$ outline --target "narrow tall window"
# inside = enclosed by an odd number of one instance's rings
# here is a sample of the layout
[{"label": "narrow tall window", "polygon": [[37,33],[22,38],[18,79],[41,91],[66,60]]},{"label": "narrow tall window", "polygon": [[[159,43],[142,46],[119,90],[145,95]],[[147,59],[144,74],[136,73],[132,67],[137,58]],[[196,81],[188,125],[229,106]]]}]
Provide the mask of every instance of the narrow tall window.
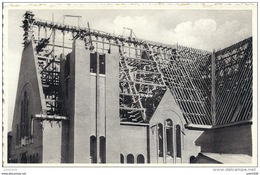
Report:
[{"label": "narrow tall window", "polygon": [[158,125],[158,153],[159,157],[163,157],[163,126],[160,122]]},{"label": "narrow tall window", "polygon": [[37,152],[36,154],[36,161],[35,159],[36,163],[39,163],[39,156]]},{"label": "narrow tall window", "polygon": [[33,126],[33,115],[31,115],[29,128],[31,128],[29,130],[30,134],[29,132],[30,136],[30,140],[32,138],[34,133],[32,132],[34,131]]},{"label": "narrow tall window", "polygon": [[27,92],[24,92],[23,99],[21,102],[21,112],[20,129],[20,138],[18,139],[21,139],[25,137],[29,138],[30,134],[30,126],[29,128],[30,124],[29,111],[29,102]]},{"label": "narrow tall window", "polygon": [[120,154],[120,161],[123,165],[124,161],[124,155],[122,154]]},{"label": "narrow tall window", "polygon": [[134,156],[132,154],[128,154],[127,157],[127,163],[130,163],[128,164],[133,163],[134,163]]},{"label": "narrow tall window", "polygon": [[97,163],[97,144],[96,137],[92,135],[90,138],[90,153],[91,163]]},{"label": "narrow tall window", "polygon": [[195,158],[195,156],[190,156],[190,163],[194,163],[193,162]]},{"label": "narrow tall window", "polygon": [[100,163],[106,163],[106,138],[103,136],[101,136],[100,139]]},{"label": "narrow tall window", "polygon": [[36,163],[35,160],[35,154],[33,154],[32,161],[32,163]]},{"label": "narrow tall window", "polygon": [[93,73],[97,73],[97,53],[91,53],[90,56],[90,72]]},{"label": "narrow tall window", "polygon": [[140,153],[137,157],[137,162],[138,164],[145,163],[144,156],[141,154]]},{"label": "narrow tall window", "polygon": [[21,111],[20,126],[20,136],[19,140],[25,135],[23,134],[24,128],[24,103],[22,99],[21,104]]},{"label": "narrow tall window", "polygon": [[181,158],[181,129],[180,125],[176,125],[176,156],[180,158]]},{"label": "narrow tall window", "polygon": [[105,74],[105,55],[99,55],[99,73],[101,74]]},{"label": "narrow tall window", "polygon": [[29,102],[27,97],[24,98],[26,98],[25,101],[26,102],[25,107],[25,125],[24,123],[25,127],[25,136],[29,137],[29,133],[30,135],[29,130],[29,118],[28,114],[29,106]]},{"label": "narrow tall window", "polygon": [[173,127],[172,120],[168,119],[166,121],[166,140],[167,144],[166,142],[167,145],[166,150],[167,148],[166,155],[169,156],[173,157]]}]

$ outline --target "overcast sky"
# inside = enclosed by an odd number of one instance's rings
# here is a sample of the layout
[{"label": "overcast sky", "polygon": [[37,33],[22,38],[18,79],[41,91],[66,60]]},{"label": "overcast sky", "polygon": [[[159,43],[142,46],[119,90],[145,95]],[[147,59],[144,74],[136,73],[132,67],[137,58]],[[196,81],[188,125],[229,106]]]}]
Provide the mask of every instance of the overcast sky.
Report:
[{"label": "overcast sky", "polygon": [[[80,21],[80,26],[86,27],[88,21],[91,28],[113,33],[118,34],[122,34],[124,27],[132,28],[137,38],[150,40],[168,44],[179,44],[196,48],[210,51],[228,46],[244,39],[252,35],[252,14],[250,10],[186,10],[170,9],[164,10],[138,9],[127,9],[123,10],[117,9],[112,9],[64,10],[53,10],[50,8],[47,10],[37,10],[33,8],[29,8],[35,15],[36,18],[52,21],[52,13],[54,16],[54,21],[62,22],[63,15],[79,15],[83,17]],[[8,74],[8,81],[5,83],[8,88],[6,94],[6,101],[8,105],[8,130],[11,130],[11,125],[19,71],[22,48],[23,31],[20,27],[22,24],[22,17],[26,10],[9,10],[7,14],[8,16],[8,24],[3,24],[8,27],[7,37],[8,55],[8,59],[5,59],[4,82]],[[66,20],[65,22],[71,25],[77,25],[78,22]]]}]

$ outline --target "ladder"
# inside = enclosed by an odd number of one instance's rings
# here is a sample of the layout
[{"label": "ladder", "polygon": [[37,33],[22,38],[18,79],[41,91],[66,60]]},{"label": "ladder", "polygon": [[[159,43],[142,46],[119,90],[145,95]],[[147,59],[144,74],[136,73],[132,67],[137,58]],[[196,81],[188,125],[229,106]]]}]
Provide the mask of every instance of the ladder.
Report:
[{"label": "ladder", "polygon": [[[135,119],[132,117],[131,117],[133,121],[141,121],[145,120],[146,116],[145,112],[145,108],[143,108],[140,96],[138,92],[137,91],[135,83],[134,78],[130,73],[130,69],[128,63],[127,65],[126,57],[124,56],[120,56],[120,66],[124,73],[126,77],[126,80],[128,85],[129,91],[129,95],[133,97],[132,98],[133,101],[136,105],[136,110],[141,110],[141,114],[142,118],[141,120],[140,117],[136,116],[138,117]],[[134,108],[130,109],[129,107],[129,110],[135,110]],[[128,109],[122,108],[123,110],[127,110]]]},{"label": "ladder", "polygon": [[152,54],[148,53],[151,49],[152,51],[152,47],[147,43],[144,45],[147,50],[145,50],[147,54],[147,56],[148,54],[150,58],[151,57],[155,64],[152,64],[152,65],[155,71],[156,69],[158,73],[160,73],[161,78],[160,79],[160,83],[163,85],[165,85],[164,77],[162,72],[161,71],[160,67],[159,66],[159,62],[157,61],[152,53],[150,53]]}]

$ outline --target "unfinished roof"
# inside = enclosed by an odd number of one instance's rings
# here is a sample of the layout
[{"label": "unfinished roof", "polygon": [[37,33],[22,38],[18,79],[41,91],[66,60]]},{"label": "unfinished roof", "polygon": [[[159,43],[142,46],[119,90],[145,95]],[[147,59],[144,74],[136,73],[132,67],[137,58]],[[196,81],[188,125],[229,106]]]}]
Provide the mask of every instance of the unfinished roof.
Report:
[{"label": "unfinished roof", "polygon": [[[64,41],[60,45],[55,39],[55,35],[60,35],[64,37],[65,33],[72,33],[70,41],[77,39],[85,41],[86,49],[96,50],[96,52],[109,53],[110,45],[115,45],[119,47],[120,56],[119,63],[120,67],[119,76],[119,82],[120,92],[119,96],[120,102],[119,106],[121,122],[131,122],[148,123],[161,100],[167,87],[169,88],[176,101],[180,108],[187,123],[198,125],[219,125],[251,119],[252,115],[252,38],[247,39],[215,53],[216,61],[216,78],[212,77],[212,69],[211,52],[183,46],[171,46],[138,39],[131,37],[117,36],[104,32],[87,28],[88,29],[35,19],[31,12],[25,12],[23,23],[24,35],[24,42],[25,48],[29,41],[33,40],[36,44],[36,51],[38,62],[38,69],[41,75],[47,109],[46,115],[59,115],[62,102],[60,98],[59,67],[59,60],[56,55],[58,47],[63,49],[59,54],[64,53],[65,48],[71,51],[71,46],[66,45]],[[216,98],[212,97],[212,79],[216,85]],[[212,119],[212,104],[216,104],[214,109],[216,109],[216,121]],[[43,28],[44,36],[40,33]],[[34,35],[35,30],[39,36]],[[51,33],[46,32],[49,28]],[[50,49],[46,48],[50,45]]]},{"label": "unfinished roof", "polygon": [[252,117],[252,37],[244,40],[231,46],[217,52],[216,53],[216,125],[221,125],[241,121],[250,120]]},{"label": "unfinished roof", "polygon": [[166,84],[167,84],[180,107],[182,111],[187,123],[199,124],[206,125],[211,125],[212,123],[211,119],[210,102],[210,87],[211,83],[210,68],[210,63],[209,58],[212,53],[192,48],[182,46],[178,46],[175,52],[169,60],[163,60],[161,68],[163,73],[165,77]]}]

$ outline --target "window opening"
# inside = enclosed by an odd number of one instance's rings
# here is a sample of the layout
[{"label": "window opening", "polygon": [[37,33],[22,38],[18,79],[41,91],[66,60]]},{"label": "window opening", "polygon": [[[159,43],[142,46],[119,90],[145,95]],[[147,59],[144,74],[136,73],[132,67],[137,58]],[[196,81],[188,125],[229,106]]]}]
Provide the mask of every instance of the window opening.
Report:
[{"label": "window opening", "polygon": [[97,73],[97,53],[90,53],[90,73]]},{"label": "window opening", "polygon": [[106,138],[103,136],[101,136],[100,139],[100,163],[106,163]]},{"label": "window opening", "polygon": [[163,157],[163,126],[160,122],[158,125],[158,153],[159,157]]},{"label": "window opening", "polygon": [[123,165],[124,161],[124,155],[122,154],[120,154],[120,161]]},{"label": "window opening", "polygon": [[105,74],[105,66],[106,68],[105,61],[105,55],[103,54],[104,55],[99,55],[99,73],[101,74]]},{"label": "window opening", "polygon": [[134,156],[132,154],[128,154],[127,159],[127,163],[134,163]]},{"label": "window opening", "polygon": [[172,120],[168,119],[166,121],[166,143],[167,141],[166,145],[167,143],[166,150],[167,148],[166,155],[169,156],[173,157],[173,127]]},{"label": "window opening", "polygon": [[180,158],[181,158],[181,129],[180,125],[176,125],[176,156]]},{"label": "window opening", "polygon": [[97,144],[96,137],[92,135],[90,138],[90,155],[91,163],[97,163],[97,155],[96,157],[97,151]]}]

